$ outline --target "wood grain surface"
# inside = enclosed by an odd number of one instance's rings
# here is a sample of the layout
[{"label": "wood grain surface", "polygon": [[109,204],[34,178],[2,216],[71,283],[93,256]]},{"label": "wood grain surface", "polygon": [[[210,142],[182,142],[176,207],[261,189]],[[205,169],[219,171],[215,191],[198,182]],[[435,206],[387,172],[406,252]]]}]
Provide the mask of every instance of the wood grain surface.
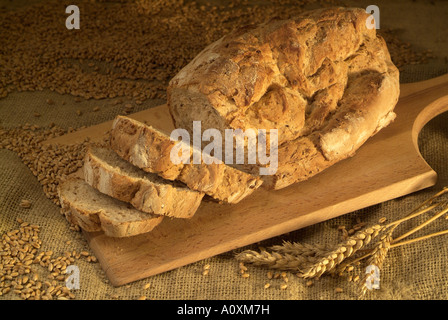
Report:
[{"label": "wood grain surface", "polygon": [[[418,134],[425,124],[440,113],[448,110],[448,74],[426,81],[402,85],[400,98],[396,107],[397,119],[366,142],[353,157],[342,161],[308,180],[277,191],[258,190],[238,204],[226,205],[203,201],[195,216],[189,220],[177,219],[166,219],[150,233],[128,238],[110,238],[100,232],[94,233],[84,232],[90,246],[113,285],[119,286],[195,262],[222,253],[314,224],[432,186],[436,183],[437,175],[422,158],[418,149]],[[161,106],[130,115],[131,117],[165,130],[171,130],[173,126],[166,106]],[[110,129],[111,121],[47,141],[47,143],[61,143],[68,144],[82,141],[87,137],[93,140],[101,138]]]}]

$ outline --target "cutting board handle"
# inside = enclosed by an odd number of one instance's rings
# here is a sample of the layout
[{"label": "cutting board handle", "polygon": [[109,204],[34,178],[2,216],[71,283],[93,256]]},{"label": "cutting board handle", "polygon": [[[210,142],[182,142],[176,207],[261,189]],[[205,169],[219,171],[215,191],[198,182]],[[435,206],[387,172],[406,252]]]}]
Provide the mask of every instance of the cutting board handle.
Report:
[{"label": "cutting board handle", "polygon": [[404,84],[401,87],[400,102],[408,107],[409,112],[406,113],[409,118],[413,119],[412,126],[412,139],[417,151],[418,149],[418,140],[420,132],[427,123],[439,115],[448,111],[448,73],[432,79],[414,83]]}]

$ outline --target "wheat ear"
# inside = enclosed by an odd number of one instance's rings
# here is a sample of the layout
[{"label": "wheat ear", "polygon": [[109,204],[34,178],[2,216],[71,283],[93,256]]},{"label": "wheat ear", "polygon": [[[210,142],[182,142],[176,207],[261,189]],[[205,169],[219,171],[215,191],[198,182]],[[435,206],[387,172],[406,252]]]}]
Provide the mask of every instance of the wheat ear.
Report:
[{"label": "wheat ear", "polygon": [[336,248],[325,256],[321,258],[305,272],[298,275],[304,278],[318,278],[326,272],[332,271],[335,267],[351,256],[360,249],[367,245],[374,238],[381,232],[385,230],[389,226],[387,226],[377,224],[360,230],[343,242],[336,246]]},{"label": "wheat ear", "polygon": [[288,241],[283,241],[283,245],[275,245],[270,247],[271,250],[274,251],[285,254],[290,254],[300,256],[314,257],[326,255],[330,250],[326,246],[319,244],[311,245],[311,244],[296,242],[292,243]]},{"label": "wheat ear", "polygon": [[264,251],[258,252],[251,250],[246,250],[236,255],[236,259],[240,261],[250,263],[259,266],[264,266],[268,267],[272,269],[289,270],[298,271],[302,270],[310,265],[318,259],[310,256],[293,255],[286,253],[272,252]]},{"label": "wheat ear", "polygon": [[[382,236],[381,240],[376,244],[369,258],[366,262],[366,266],[373,266],[377,268],[376,270],[381,270],[387,255],[391,246],[392,239],[390,231],[388,234]],[[360,296],[364,296],[369,289],[369,281],[373,281],[372,277],[373,273],[366,273],[360,283],[361,287],[360,288]],[[375,268],[371,271],[375,272]]]}]

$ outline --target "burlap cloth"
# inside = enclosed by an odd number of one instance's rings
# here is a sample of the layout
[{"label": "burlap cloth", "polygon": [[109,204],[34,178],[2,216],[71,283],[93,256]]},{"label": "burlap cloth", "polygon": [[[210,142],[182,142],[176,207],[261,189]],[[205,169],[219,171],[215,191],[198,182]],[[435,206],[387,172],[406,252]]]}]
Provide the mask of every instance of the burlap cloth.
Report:
[{"label": "burlap cloth", "polygon": [[[289,280],[287,289],[281,290],[282,279],[272,279],[270,289],[263,289],[267,280],[267,269],[248,265],[249,278],[240,277],[238,262],[234,258],[234,252],[229,252],[117,288],[110,284],[98,263],[89,263],[82,260],[77,261],[80,271],[80,289],[74,292],[77,299],[136,299],[143,295],[150,299],[356,299],[355,286],[343,278],[324,277],[309,287],[293,273],[288,273]],[[52,250],[56,253],[72,250],[80,251],[89,249],[81,233],[69,230],[67,222],[59,212],[59,208],[45,197],[40,184],[14,152],[0,149],[0,233],[17,228],[16,217],[41,226],[42,250]],[[448,113],[434,119],[423,128],[419,140],[422,155],[439,176],[437,186],[358,211],[247,247],[256,250],[258,245],[267,246],[278,244],[285,240],[313,243],[334,243],[340,235],[337,227],[341,225],[353,226],[358,219],[368,222],[376,221],[382,216],[392,219],[403,216],[421,202],[448,184],[447,146],[448,140]],[[448,255],[447,236],[440,236],[416,243],[392,249],[389,254],[381,275],[380,289],[367,294],[366,299],[448,299]],[[432,49],[437,58],[426,64],[405,67],[401,74],[402,83],[423,80],[444,74],[448,71],[445,55],[448,50],[446,20],[448,13],[448,2],[396,2],[385,1],[380,4],[382,25],[402,28],[402,37],[419,48]],[[2,127],[13,127],[28,123],[46,125],[52,122],[64,128],[91,125],[112,119],[119,111],[121,106],[108,106],[95,113],[90,111],[99,102],[93,101],[73,102],[73,97],[60,95],[48,91],[13,93],[0,101],[0,117]],[[442,218],[426,227],[419,235],[446,229],[447,221]],[[147,101],[134,111],[161,104],[164,101]],[[56,101],[66,101],[66,105],[50,106],[44,102],[50,98]],[[29,199],[33,204],[30,209],[21,208],[19,204],[22,199]],[[208,276],[201,275],[204,264],[211,264]],[[34,270],[44,277],[48,272],[38,266]],[[0,299],[20,299],[11,292]],[[75,108],[86,112],[80,117],[73,116]],[[335,287],[343,288],[343,293],[335,293]],[[142,286],[150,281],[151,285],[146,291]],[[39,119],[32,115],[38,111],[42,115]]]}]

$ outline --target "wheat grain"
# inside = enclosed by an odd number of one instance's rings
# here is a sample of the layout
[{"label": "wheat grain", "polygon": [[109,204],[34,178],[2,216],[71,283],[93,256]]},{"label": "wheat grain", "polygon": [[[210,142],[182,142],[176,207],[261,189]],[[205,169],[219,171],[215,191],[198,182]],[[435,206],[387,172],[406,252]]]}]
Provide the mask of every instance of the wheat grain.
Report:
[{"label": "wheat grain", "polygon": [[[78,97],[98,99],[121,97],[135,100],[136,105],[147,99],[166,98],[166,88],[170,79],[207,45],[240,26],[261,23],[274,17],[290,18],[304,12],[304,6],[317,0],[283,1],[269,1],[260,5],[239,1],[226,1],[216,6],[205,4],[205,11],[196,1],[160,1],[140,0],[135,1],[118,1],[105,7],[101,1],[92,1],[81,5],[80,10],[85,18],[78,36],[68,36],[63,32],[53,32],[60,27],[60,9],[58,1],[48,1],[32,5],[16,11],[4,10],[0,13],[0,35],[0,46],[6,61],[0,70],[0,97],[4,97],[14,90],[29,91],[48,89],[63,94],[71,94],[77,97],[75,101],[82,101]],[[399,67],[406,64],[425,63],[434,55],[429,51],[417,52],[407,43],[399,40],[394,30],[381,28],[380,32],[386,41],[394,63]],[[320,0],[316,3],[325,6],[329,0]],[[17,52],[24,53],[17,60]],[[47,100],[48,104],[55,104],[54,100]],[[108,31],[98,33],[98,28]]]},{"label": "wheat grain", "polygon": [[[0,295],[7,295],[9,292],[17,294],[21,299],[43,299],[50,300],[59,297],[74,299],[76,295],[67,291],[65,287],[57,284],[57,281],[65,281],[65,271],[67,266],[73,263],[67,255],[53,257],[53,251],[37,251],[42,242],[39,238],[40,231],[40,227],[34,224],[31,224],[19,218],[15,220],[19,223],[19,228],[5,232],[1,235],[0,242]],[[47,278],[48,279],[39,281],[39,277],[35,270],[36,265],[51,271]],[[55,279],[52,283],[48,280]]]},{"label": "wheat grain", "polygon": [[28,200],[25,199],[21,200],[21,201],[19,205],[20,207],[28,209],[29,208],[31,208],[31,202]]}]

